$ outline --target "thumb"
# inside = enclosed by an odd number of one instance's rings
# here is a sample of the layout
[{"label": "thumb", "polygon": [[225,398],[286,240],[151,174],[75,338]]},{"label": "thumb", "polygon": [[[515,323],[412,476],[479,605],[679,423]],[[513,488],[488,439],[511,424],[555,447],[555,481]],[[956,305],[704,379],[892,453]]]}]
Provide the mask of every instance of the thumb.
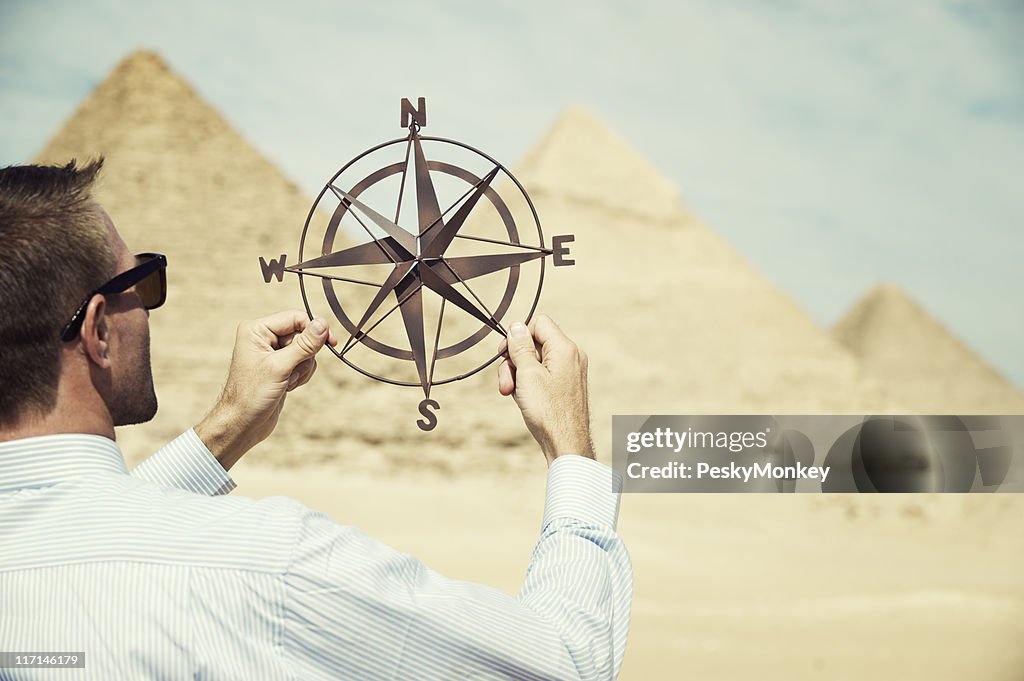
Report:
[{"label": "thumb", "polygon": [[302,362],[316,355],[326,342],[329,334],[326,322],[320,318],[316,318],[299,334],[295,336],[290,344],[275,353],[283,362],[285,368],[289,373]]},{"label": "thumb", "polygon": [[534,365],[540,366],[533,337],[526,325],[520,322],[516,322],[511,325],[507,339],[509,361],[518,370]]}]

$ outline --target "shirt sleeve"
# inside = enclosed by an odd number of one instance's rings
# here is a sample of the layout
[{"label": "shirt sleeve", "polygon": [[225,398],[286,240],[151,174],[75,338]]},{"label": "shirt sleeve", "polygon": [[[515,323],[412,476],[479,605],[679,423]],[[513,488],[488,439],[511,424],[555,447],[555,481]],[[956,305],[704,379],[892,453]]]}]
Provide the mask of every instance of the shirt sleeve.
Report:
[{"label": "shirt sleeve", "polygon": [[163,487],[180,489],[202,495],[211,496],[226,494],[235,488],[236,484],[227,472],[208,449],[192,428],[178,436],[129,472],[133,477],[151,482]]},{"label": "shirt sleeve", "polygon": [[338,525],[323,514],[305,511],[286,580],[285,649],[299,676],[310,678],[535,679],[613,679],[620,671],[626,642],[632,595],[632,573],[628,552],[615,531],[619,496],[611,469],[578,455],[557,458],[549,470],[543,527],[520,594],[515,599],[491,587],[448,579],[424,566],[412,556],[395,551],[355,529]]}]

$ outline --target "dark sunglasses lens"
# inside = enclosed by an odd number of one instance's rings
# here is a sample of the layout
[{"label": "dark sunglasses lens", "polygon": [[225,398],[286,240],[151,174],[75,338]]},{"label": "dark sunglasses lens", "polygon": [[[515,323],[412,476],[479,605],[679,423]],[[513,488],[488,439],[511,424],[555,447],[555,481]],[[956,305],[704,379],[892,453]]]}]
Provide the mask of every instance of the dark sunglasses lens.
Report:
[{"label": "dark sunglasses lens", "polygon": [[166,296],[166,274],[163,268],[152,273],[140,281],[135,286],[135,290],[143,305],[147,309],[153,309],[158,307],[164,303]]}]

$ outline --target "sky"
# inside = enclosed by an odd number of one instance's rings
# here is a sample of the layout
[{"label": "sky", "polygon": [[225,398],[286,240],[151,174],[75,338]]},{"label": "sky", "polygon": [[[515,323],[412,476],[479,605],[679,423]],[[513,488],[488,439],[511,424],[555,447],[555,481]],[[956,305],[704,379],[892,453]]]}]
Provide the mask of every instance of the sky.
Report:
[{"label": "sky", "polygon": [[797,299],[823,325],[831,325],[874,283],[894,281],[1016,384],[1024,388],[1024,233],[1024,2],[746,1],[393,1],[293,0],[289,3],[246,1],[0,0],[0,165],[29,161],[122,56],[139,47],[155,50],[311,196],[343,161],[381,140],[379,116],[394,116],[400,97],[427,96],[432,126],[514,165],[568,105],[588,107],[676,185],[688,209],[723,236],[769,279]]}]

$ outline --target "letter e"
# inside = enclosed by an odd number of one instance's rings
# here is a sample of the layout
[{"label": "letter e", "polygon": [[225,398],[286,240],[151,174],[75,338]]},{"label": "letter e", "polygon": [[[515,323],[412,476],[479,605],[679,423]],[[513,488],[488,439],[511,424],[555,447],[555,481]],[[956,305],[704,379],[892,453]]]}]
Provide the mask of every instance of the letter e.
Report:
[{"label": "letter e", "polygon": [[575,260],[567,257],[570,255],[570,249],[566,244],[576,241],[574,235],[569,234],[565,235],[552,236],[553,260],[554,267],[575,265]]}]

